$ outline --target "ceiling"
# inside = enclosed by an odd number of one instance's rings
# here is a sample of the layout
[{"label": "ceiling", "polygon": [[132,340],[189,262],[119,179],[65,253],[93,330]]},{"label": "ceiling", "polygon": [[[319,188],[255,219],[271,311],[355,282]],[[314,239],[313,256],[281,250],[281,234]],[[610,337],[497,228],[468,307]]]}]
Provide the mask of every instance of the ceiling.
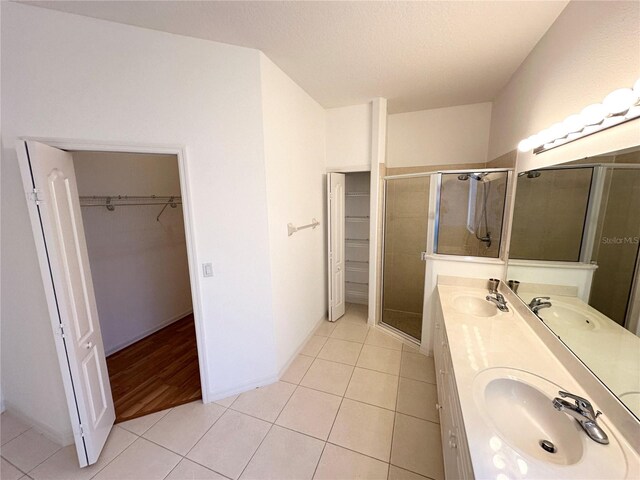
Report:
[{"label": "ceiling", "polygon": [[490,101],[495,97],[567,4],[568,0],[558,1],[484,1],[350,2],[306,1],[290,2],[242,1],[28,1],[24,3],[141,27],[262,50],[273,61],[325,108],[365,103],[376,97],[388,98],[389,113],[395,113]]}]

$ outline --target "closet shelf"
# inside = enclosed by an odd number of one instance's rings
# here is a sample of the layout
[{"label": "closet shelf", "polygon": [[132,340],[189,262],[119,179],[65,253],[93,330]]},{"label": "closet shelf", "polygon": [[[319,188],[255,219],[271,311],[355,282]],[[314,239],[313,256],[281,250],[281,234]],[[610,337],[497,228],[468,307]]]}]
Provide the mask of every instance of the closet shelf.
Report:
[{"label": "closet shelf", "polygon": [[347,197],[366,197],[370,196],[369,192],[349,192],[344,195]]},{"label": "closet shelf", "polygon": [[368,282],[359,282],[349,281],[345,281],[346,284],[359,285],[368,285]]},{"label": "closet shelf", "polygon": [[368,273],[369,269],[369,264],[365,261],[354,261],[346,260],[346,267],[345,267],[347,272],[357,272]]},{"label": "closet shelf", "polygon": [[345,222],[362,223],[369,222],[369,216],[345,216]]}]

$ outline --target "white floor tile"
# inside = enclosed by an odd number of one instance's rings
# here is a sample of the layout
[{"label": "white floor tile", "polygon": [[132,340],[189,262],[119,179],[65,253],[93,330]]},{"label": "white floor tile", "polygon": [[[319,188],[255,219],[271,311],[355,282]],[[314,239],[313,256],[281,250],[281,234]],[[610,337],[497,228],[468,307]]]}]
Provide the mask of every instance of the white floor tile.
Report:
[{"label": "white floor tile", "polygon": [[444,472],[440,431],[440,426],[434,423],[398,413],[396,417],[393,439],[393,448],[391,456],[391,464],[428,477],[435,480],[444,480]]},{"label": "white floor tile", "polygon": [[274,425],[262,444],[241,476],[242,479],[271,480],[281,480],[290,479],[303,480],[312,478],[324,445],[322,441]]},{"label": "white floor tile", "polygon": [[282,382],[276,382],[276,383],[251,390],[240,395],[238,399],[234,402],[231,409],[248,414],[270,422],[274,422],[286,404],[296,387],[290,383]]},{"label": "white floor tile", "polygon": [[36,480],[88,480],[94,476],[135,441],[138,437],[132,433],[117,426],[114,426],[100,455],[98,461],[94,464],[84,468],[80,468],[76,448],[74,444],[63,448],[30,472],[30,476]]},{"label": "white floor tile", "polygon": [[406,351],[402,353],[402,362],[400,376],[430,383],[436,384],[435,367],[433,358],[421,354],[411,353]]},{"label": "white floor tile", "polygon": [[393,375],[399,376],[401,360],[401,352],[385,348],[378,347],[370,345],[364,345],[357,363],[358,368],[359,367],[370,369]]},{"label": "white floor tile", "polygon": [[2,446],[2,456],[15,466],[24,472],[28,472],[48,458],[62,447],[33,430],[31,429]]},{"label": "white floor tile", "polygon": [[227,478],[218,474],[202,466],[187,459],[182,459],[178,465],[172,470],[165,480],[223,480]]},{"label": "white floor tile", "polygon": [[240,475],[271,427],[271,424],[244,414],[229,409],[204,436],[187,455],[188,458],[230,478],[236,479]]},{"label": "white floor tile", "polygon": [[344,397],[392,410],[395,410],[398,387],[398,377],[380,372],[356,367]]},{"label": "white floor tile", "polygon": [[5,412],[0,415],[0,444],[2,445],[17,437],[31,428],[18,419],[7,412]]},{"label": "white floor tile", "polygon": [[225,411],[224,407],[213,403],[207,404],[197,401],[174,408],[142,436],[180,455],[185,455]]},{"label": "white floor tile", "polygon": [[372,457],[388,463],[390,454],[394,420],[394,412],[344,398],[333,428],[329,437],[330,442]]},{"label": "white floor tile", "polygon": [[5,480],[17,480],[24,476],[24,473],[8,462],[3,458],[0,461],[0,479]]},{"label": "white floor tile", "polygon": [[398,394],[397,411],[409,415],[434,422],[439,424],[439,415],[435,406],[437,402],[437,390],[436,385],[401,377],[399,383]]},{"label": "white floor tile", "polygon": [[354,342],[329,338],[319,353],[317,357],[318,358],[351,365],[355,365],[362,348],[362,344]]},{"label": "white floor tile", "polygon": [[141,436],[156,423],[166,415],[170,412],[171,409],[167,409],[162,411],[150,414],[117,424],[118,426],[135,434]]},{"label": "white floor tile", "polygon": [[373,345],[375,346],[393,349],[394,350],[402,350],[403,346],[401,341],[384,332],[379,329],[370,329],[365,341],[365,344]]},{"label": "white floor tile", "polygon": [[231,406],[239,396],[239,395],[240,394],[227,397],[223,399],[217,400],[213,403],[217,403],[217,404],[227,408]]},{"label": "white floor tile", "polygon": [[387,480],[388,464],[364,455],[328,443],[325,448],[313,479],[322,480],[351,479],[374,480]]},{"label": "white floor tile", "polygon": [[320,359],[316,359],[307,372],[299,385],[342,396],[346,390],[354,367],[347,365]]},{"label": "white floor tile", "polygon": [[400,468],[393,465],[390,465],[389,471],[388,480],[428,480],[427,478],[412,472]]},{"label": "white floor tile", "polygon": [[179,462],[182,457],[164,448],[154,444],[142,438],[138,438],[134,443],[125,450],[94,477],[95,480],[159,480],[164,479]]},{"label": "white floor tile", "polygon": [[333,338],[355,342],[363,343],[366,337],[368,330],[367,324],[358,324],[340,321],[329,338]]},{"label": "white floor tile", "polygon": [[304,355],[298,355],[292,362],[289,367],[283,375],[281,380],[289,383],[298,384],[302,379],[313,362],[314,358]]},{"label": "white floor tile", "polygon": [[300,352],[301,354],[313,357],[317,355],[328,338],[325,336],[314,335],[307,343]]},{"label": "white floor tile", "polygon": [[291,429],[323,440],[327,439],[335,418],[342,399],[341,397],[303,387],[298,387],[277,420],[275,424]]},{"label": "white floor tile", "polygon": [[315,335],[329,337],[337,325],[336,324],[335,322],[323,321],[321,325],[316,329],[315,334]]}]

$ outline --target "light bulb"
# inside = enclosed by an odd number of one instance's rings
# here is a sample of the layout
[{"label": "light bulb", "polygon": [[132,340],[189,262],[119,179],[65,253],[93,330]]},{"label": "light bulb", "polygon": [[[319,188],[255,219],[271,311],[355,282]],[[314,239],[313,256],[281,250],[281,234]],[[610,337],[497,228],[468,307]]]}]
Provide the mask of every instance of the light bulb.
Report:
[{"label": "light bulb", "polygon": [[585,125],[581,116],[577,114],[573,114],[568,117],[562,122],[565,127],[568,134],[579,132],[583,129]]},{"label": "light bulb", "polygon": [[559,122],[552,125],[549,129],[554,139],[555,140],[563,138],[569,133],[564,125],[564,124]]},{"label": "light bulb", "polygon": [[586,107],[581,111],[580,115],[585,126],[596,125],[602,122],[607,115],[607,111],[602,104],[593,104]]},{"label": "light bulb", "polygon": [[553,135],[550,129],[545,129],[538,133],[537,136],[539,138],[540,144],[546,144],[553,141],[554,139]]},{"label": "light bulb", "polygon": [[637,100],[636,92],[629,88],[621,88],[610,93],[603,101],[603,105],[609,114],[614,115],[618,115],[627,112],[630,107],[634,105]]},{"label": "light bulb", "polygon": [[528,152],[532,148],[529,140],[528,138],[520,141],[518,145],[518,150],[521,152]]},{"label": "light bulb", "polygon": [[541,145],[542,143],[539,138],[538,135],[531,135],[528,139],[530,146],[531,149],[534,149]]}]

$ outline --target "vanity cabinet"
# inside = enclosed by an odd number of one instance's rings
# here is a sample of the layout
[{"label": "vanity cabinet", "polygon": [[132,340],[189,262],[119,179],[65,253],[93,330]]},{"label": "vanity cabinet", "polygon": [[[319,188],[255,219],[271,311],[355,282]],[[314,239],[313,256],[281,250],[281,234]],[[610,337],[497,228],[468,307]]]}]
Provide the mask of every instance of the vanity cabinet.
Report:
[{"label": "vanity cabinet", "polygon": [[445,473],[446,479],[473,479],[474,475],[461,411],[446,331],[442,317],[438,315],[435,324],[434,347],[434,356],[437,379],[438,407],[439,413]]}]

